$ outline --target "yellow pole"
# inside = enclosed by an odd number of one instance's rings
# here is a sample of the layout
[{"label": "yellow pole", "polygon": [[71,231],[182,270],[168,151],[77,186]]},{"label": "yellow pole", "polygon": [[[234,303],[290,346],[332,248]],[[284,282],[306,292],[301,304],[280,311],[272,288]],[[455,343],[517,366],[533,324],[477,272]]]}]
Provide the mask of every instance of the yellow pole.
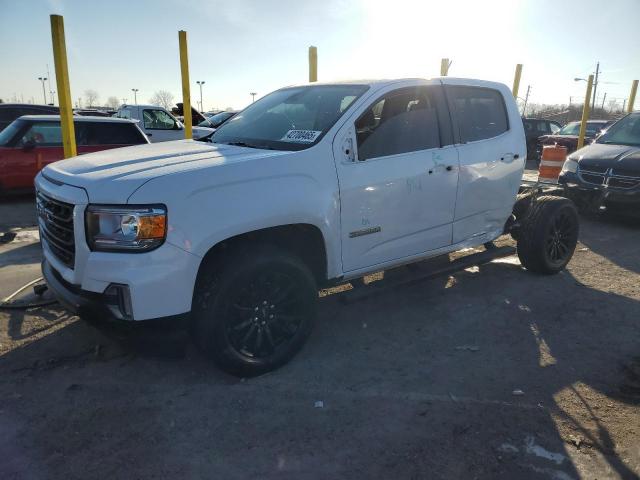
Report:
[{"label": "yellow pole", "polygon": [[582,117],[577,146],[577,150],[584,146],[584,139],[586,131],[586,126],[590,111],[590,104],[592,88],[594,76],[589,74],[585,99],[583,109]]},{"label": "yellow pole", "polygon": [[632,86],[628,104],[628,113],[630,113],[633,111],[636,95],[638,89],[638,85],[639,81],[635,79],[632,83]]},{"label": "yellow pole", "polygon": [[308,51],[309,69],[309,82],[317,82],[317,74],[318,70],[317,65],[317,47],[313,46],[310,46]]},{"label": "yellow pole", "polygon": [[523,65],[521,64],[517,64],[516,67],[513,85],[512,91],[513,95],[516,100],[517,101],[520,82],[522,71]]},{"label": "yellow pole", "polygon": [[448,58],[442,58],[441,61],[440,75],[443,76],[447,76],[450,63]]},{"label": "yellow pole", "polygon": [[63,17],[59,15],[51,15],[50,18],[55,69],[61,125],[62,138],[64,154],[64,158],[69,158],[77,155],[71,96],[67,60]]},{"label": "yellow pole", "polygon": [[187,35],[186,31],[181,30],[179,33],[179,43],[180,59],[182,82],[183,106],[185,133],[185,139],[192,139],[192,118],[190,94],[190,86],[188,60]]}]

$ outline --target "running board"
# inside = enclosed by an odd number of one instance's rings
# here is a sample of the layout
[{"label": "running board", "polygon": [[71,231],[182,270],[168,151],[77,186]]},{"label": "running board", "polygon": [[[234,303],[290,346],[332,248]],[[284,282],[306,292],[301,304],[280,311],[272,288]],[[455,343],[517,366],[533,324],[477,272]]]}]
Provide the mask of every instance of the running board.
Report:
[{"label": "running board", "polygon": [[[492,243],[490,248],[485,245],[486,250],[457,258],[443,265],[439,265],[422,272],[422,268],[426,269],[433,259],[427,260],[407,266],[416,268],[406,269],[407,273],[398,278],[384,279],[346,291],[336,294],[343,303],[353,303],[398,288],[412,285],[440,276],[451,274],[473,266],[477,266],[488,263],[495,259],[510,256],[516,254],[516,248],[512,246],[497,247]],[[385,272],[389,273],[400,268]]]}]

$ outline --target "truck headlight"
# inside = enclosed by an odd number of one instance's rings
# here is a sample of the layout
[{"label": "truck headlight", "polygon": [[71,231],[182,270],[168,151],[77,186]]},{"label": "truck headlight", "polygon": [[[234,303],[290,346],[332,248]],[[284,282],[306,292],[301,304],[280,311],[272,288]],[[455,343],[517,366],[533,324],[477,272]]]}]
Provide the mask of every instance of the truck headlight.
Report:
[{"label": "truck headlight", "polygon": [[87,243],[92,251],[148,251],[158,247],[163,243],[166,237],[167,225],[167,216],[166,207],[159,205],[128,207],[130,206],[111,206],[89,205],[85,213],[85,226]]},{"label": "truck headlight", "polygon": [[564,163],[562,168],[562,172],[569,172],[576,173],[578,168],[578,163],[575,159],[567,158]]}]

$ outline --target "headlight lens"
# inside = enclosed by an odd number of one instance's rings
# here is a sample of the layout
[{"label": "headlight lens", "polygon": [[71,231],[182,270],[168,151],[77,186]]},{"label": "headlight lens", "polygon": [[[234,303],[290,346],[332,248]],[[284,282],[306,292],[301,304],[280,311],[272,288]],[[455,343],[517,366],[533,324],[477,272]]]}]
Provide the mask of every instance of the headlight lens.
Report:
[{"label": "headlight lens", "polygon": [[578,163],[575,159],[567,158],[564,163],[562,168],[562,172],[569,172],[576,173],[578,168]]},{"label": "headlight lens", "polygon": [[129,207],[90,205],[87,209],[85,215],[86,236],[89,247],[94,251],[149,251],[161,245],[165,240],[167,228],[167,220],[166,207],[160,205]]}]

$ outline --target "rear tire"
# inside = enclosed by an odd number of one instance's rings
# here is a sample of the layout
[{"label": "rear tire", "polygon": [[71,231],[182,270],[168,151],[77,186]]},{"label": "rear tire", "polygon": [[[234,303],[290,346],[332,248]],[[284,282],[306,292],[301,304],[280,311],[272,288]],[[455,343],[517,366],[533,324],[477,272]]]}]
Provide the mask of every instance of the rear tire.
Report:
[{"label": "rear tire", "polygon": [[521,263],[527,270],[542,274],[554,274],[564,269],[572,257],[576,247],[579,233],[579,223],[577,210],[573,202],[563,197],[543,196],[538,198],[533,202],[518,234],[517,252]]},{"label": "rear tire", "polygon": [[270,246],[248,246],[225,254],[225,261],[210,263],[200,275],[194,299],[194,333],[196,342],[201,349],[210,355],[220,368],[229,373],[239,376],[256,376],[275,369],[286,363],[301,349],[311,332],[316,316],[316,305],[318,296],[316,282],[309,268],[297,257]]}]

